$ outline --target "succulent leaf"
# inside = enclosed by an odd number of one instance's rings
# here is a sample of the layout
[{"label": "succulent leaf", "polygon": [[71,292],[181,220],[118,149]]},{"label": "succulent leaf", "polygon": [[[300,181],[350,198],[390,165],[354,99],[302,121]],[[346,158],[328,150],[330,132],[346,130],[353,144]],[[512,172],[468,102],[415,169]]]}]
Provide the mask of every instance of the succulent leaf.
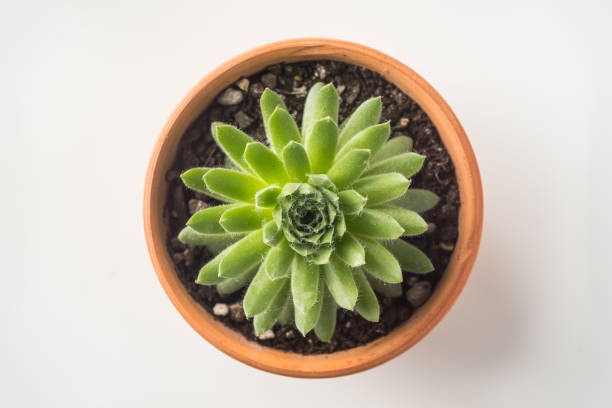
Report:
[{"label": "succulent leaf", "polygon": [[310,131],[313,125],[317,120],[323,117],[315,118],[315,105],[317,101],[317,96],[320,90],[325,84],[318,82],[313,85],[310,89],[306,97],[303,113],[302,120],[302,126],[301,131],[303,140],[305,140],[306,136]]},{"label": "succulent leaf", "polygon": [[263,261],[263,257],[270,247],[263,242],[263,231],[260,229],[251,233],[228,248],[226,253],[219,266],[219,276],[226,278],[236,277],[246,270],[253,268]]},{"label": "succulent leaf", "polygon": [[370,175],[388,173],[399,173],[408,178],[417,173],[421,168],[425,159],[425,157],[413,152],[409,152],[386,159],[379,162],[374,165],[367,170],[364,175]]},{"label": "succulent leaf", "polygon": [[206,168],[193,168],[188,170],[181,174],[181,178],[184,184],[189,188],[207,195],[218,200],[226,202],[234,202],[235,200],[229,198],[217,193],[211,191],[207,187],[203,179],[204,175],[210,170],[210,168]]},{"label": "succulent leaf", "polygon": [[237,167],[249,173],[251,172],[248,165],[243,158],[245,149],[248,144],[255,141],[252,138],[233,126],[216,122],[211,125],[212,134],[214,139],[219,146]]},{"label": "succulent leaf", "polygon": [[199,272],[196,283],[203,285],[215,285],[222,281],[222,279],[219,275],[219,266],[222,260],[227,253],[229,249],[225,249],[202,267]]},{"label": "succulent leaf", "polygon": [[405,231],[398,222],[391,216],[377,210],[367,208],[357,215],[350,215],[346,217],[346,221],[348,230],[355,234],[362,236],[378,239],[395,239],[400,237]]},{"label": "succulent leaf", "polygon": [[291,141],[284,147],[281,155],[287,172],[290,179],[295,182],[302,182],[306,181],[307,175],[311,170],[307,153],[303,146],[295,141]]},{"label": "succulent leaf", "polygon": [[278,183],[282,184],[288,181],[288,177],[283,164],[276,154],[271,150],[262,144],[257,142],[253,142],[248,144],[245,149],[244,156],[244,160],[249,166],[252,172],[269,184]]},{"label": "succulent leaf", "polygon": [[292,322],[294,317],[294,312],[293,301],[291,298],[290,292],[287,297],[286,301],[281,312],[278,317],[278,322],[283,325],[284,325],[288,324]]},{"label": "succulent leaf", "polygon": [[439,197],[434,193],[427,190],[417,189],[409,189],[400,197],[388,203],[392,205],[421,213],[429,210],[436,206],[439,201]]},{"label": "succulent leaf", "polygon": [[275,152],[280,155],[284,147],[291,141],[300,142],[301,140],[301,136],[298,128],[292,116],[284,109],[279,106],[278,105],[270,117],[269,122],[269,126],[267,133],[270,144]]},{"label": "succulent leaf", "polygon": [[376,292],[384,296],[393,298],[402,297],[403,291],[401,283],[388,283],[381,280],[369,274],[366,274],[366,277],[372,288]]},{"label": "succulent leaf", "polygon": [[310,136],[315,123],[321,119],[328,117],[334,122],[338,123],[339,98],[335,87],[331,83],[323,86],[317,87],[318,83],[314,85],[308,95],[305,105],[302,127],[302,135],[306,145],[308,145]]},{"label": "succulent leaf", "polygon": [[261,208],[272,208],[276,206],[277,202],[277,198],[281,190],[280,186],[273,184],[263,189],[258,191],[255,195],[255,201],[256,207]]},{"label": "succulent leaf", "polygon": [[363,247],[357,239],[349,232],[348,232],[343,235],[342,239],[338,243],[336,249],[336,253],[339,258],[347,264],[352,267],[357,267],[363,265],[365,262],[365,252]]},{"label": "succulent leaf", "polygon": [[365,249],[365,263],[363,267],[368,273],[387,283],[398,283],[402,282],[402,270],[398,261],[383,245],[374,240],[368,240],[364,239]]},{"label": "succulent leaf", "polygon": [[331,261],[323,267],[325,280],[327,286],[337,304],[341,307],[352,311],[357,301],[358,291],[351,269],[336,256],[332,256]]},{"label": "succulent leaf", "polygon": [[291,273],[291,266],[294,256],[294,252],[290,247],[285,239],[283,237],[277,246],[270,249],[265,260],[265,268],[269,278],[273,280],[290,277]]},{"label": "succulent leaf", "polygon": [[367,198],[368,202],[368,205],[372,205],[389,201],[402,196],[408,188],[411,182],[402,175],[398,173],[387,173],[385,174],[374,175],[364,177],[358,180],[353,184],[353,188],[359,193]]},{"label": "succulent leaf", "polygon": [[221,294],[225,295],[233,293],[243,288],[249,284],[252,280],[258,268],[255,267],[233,278],[224,278],[216,285],[217,291]]},{"label": "succulent leaf", "polygon": [[282,286],[278,291],[264,312],[259,314],[254,317],[254,326],[256,335],[260,335],[274,326],[284,307],[289,296],[289,283],[286,278],[283,282]]},{"label": "succulent leaf", "polygon": [[381,97],[375,97],[367,100],[360,105],[345,121],[342,125],[339,140],[339,146],[343,146],[354,136],[363,130],[371,126],[375,125],[379,122],[382,110],[382,106]]},{"label": "succulent leaf", "polygon": [[365,197],[358,193],[354,190],[346,190],[342,191],[338,194],[340,202],[340,206],[343,212],[348,215],[357,214],[361,212],[365,206],[367,201]]},{"label": "succulent leaf", "polygon": [[275,247],[280,243],[283,238],[283,234],[281,229],[279,225],[274,221],[270,221],[263,226],[263,242],[267,245],[271,247]]},{"label": "succulent leaf", "polygon": [[192,228],[188,226],[182,229],[177,238],[182,242],[189,245],[206,246],[213,254],[217,254],[230,245],[243,237],[244,234],[229,233],[213,234],[203,234],[196,231]]},{"label": "succulent leaf", "polygon": [[401,154],[406,153],[411,151],[413,146],[413,141],[410,137],[401,135],[402,136],[397,136],[385,142],[378,152],[374,156],[371,161],[371,164],[374,164],[378,162],[392,157]]},{"label": "succulent leaf", "polygon": [[393,217],[404,229],[404,236],[410,236],[419,235],[427,231],[428,225],[420,215],[414,211],[392,206],[380,206],[375,209],[381,211]]},{"label": "succulent leaf", "polygon": [[336,325],[337,307],[335,302],[332,296],[327,289],[324,289],[321,310],[319,318],[314,328],[315,333],[320,340],[325,342],[329,342],[334,333]]},{"label": "succulent leaf", "polygon": [[267,135],[270,135],[269,123],[271,116],[277,108],[280,108],[286,110],[286,106],[282,99],[279,95],[268,88],[266,88],[262,94],[260,101],[260,108],[262,113],[262,117],[265,130]]},{"label": "succulent leaf", "polygon": [[280,279],[274,280],[270,279],[265,271],[263,264],[261,264],[256,274],[246,292],[243,301],[243,308],[246,316],[251,317],[255,316],[265,311],[271,303],[274,298],[286,283],[286,280]]},{"label": "succulent leaf", "polygon": [[307,262],[304,257],[295,256],[292,263],[291,280],[291,292],[295,308],[304,311],[309,310],[315,303],[317,299],[317,295],[320,281],[320,274],[318,266]]},{"label": "succulent leaf", "polygon": [[378,322],[380,314],[380,307],[376,297],[364,273],[359,269],[355,269],[353,273],[359,292],[358,299],[354,309],[364,318],[369,321]]},{"label": "succulent leaf", "polygon": [[409,272],[422,274],[430,272],[434,270],[434,266],[426,255],[421,250],[410,244],[402,240],[396,240],[394,241],[385,242],[384,245],[395,257],[401,266],[402,269]]},{"label": "succulent leaf", "polygon": [[235,207],[232,203],[225,205],[219,205],[214,207],[210,207],[199,211],[192,215],[187,222],[186,225],[197,232],[204,234],[220,234],[226,232],[219,222],[222,216],[226,211]]},{"label": "succulent leaf", "polygon": [[265,221],[270,219],[272,215],[272,209],[257,209],[254,205],[246,204],[231,208],[225,211],[217,222],[226,232],[235,233],[246,232],[256,230],[261,228]]},{"label": "succulent leaf", "polygon": [[370,157],[370,151],[366,149],[354,149],[347,153],[339,160],[334,163],[328,172],[328,176],[337,187],[339,189],[343,189],[349,186],[358,179],[367,166],[368,161]]},{"label": "succulent leaf", "polygon": [[307,141],[306,148],[311,167],[311,171],[314,173],[322,174],[328,171],[332,164],[335,156],[338,136],[338,129],[337,125],[329,116],[314,123],[310,136]]},{"label": "succulent leaf", "polygon": [[384,122],[386,123],[371,126],[363,130],[350,139],[337,153],[336,160],[340,159],[349,152],[355,149],[368,149],[373,156],[378,151],[389,137],[390,133],[390,122]]},{"label": "succulent leaf", "polygon": [[[319,319],[321,311],[322,305],[323,290],[324,288],[322,284],[318,288],[316,300],[314,304],[310,309],[306,310],[300,310],[298,307],[294,307],[294,314],[295,322],[296,326],[300,332],[304,336],[314,327]],[[295,300],[293,305],[295,306]]]},{"label": "succulent leaf", "polygon": [[181,178],[183,182],[187,187],[191,189],[205,194],[208,190],[203,180],[203,176],[211,169],[207,167],[201,167],[199,168],[193,168],[186,171],[181,174]]},{"label": "succulent leaf", "polygon": [[249,174],[239,172],[233,170],[217,168],[211,170],[204,175],[204,180],[208,188],[212,191],[239,201],[250,203],[254,203],[256,192],[267,186],[261,180]]}]

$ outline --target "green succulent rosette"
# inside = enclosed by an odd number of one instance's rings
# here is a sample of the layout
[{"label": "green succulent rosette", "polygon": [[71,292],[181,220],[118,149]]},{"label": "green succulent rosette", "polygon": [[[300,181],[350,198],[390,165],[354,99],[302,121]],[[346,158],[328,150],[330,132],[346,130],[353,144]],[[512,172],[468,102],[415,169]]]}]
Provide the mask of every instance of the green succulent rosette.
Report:
[{"label": "green succulent rosette", "polygon": [[215,286],[220,293],[231,293],[247,287],[243,302],[246,315],[253,318],[255,332],[259,335],[277,323],[286,324],[293,322],[304,336],[313,329],[320,340],[329,341],[335,329],[337,306],[355,311],[369,321],[379,321],[380,308],[374,291],[386,296],[401,296],[402,271],[417,273],[431,272],[434,268],[426,255],[400,237],[419,235],[427,229],[427,224],[419,214],[435,206],[439,198],[427,190],[409,189],[410,179],[421,167],[425,158],[412,151],[412,140],[404,135],[389,140],[390,123],[379,124],[382,107],[380,97],[364,101],[341,126],[337,126],[339,98],[333,85],[317,83],[310,90],[305,102],[302,125],[300,130],[280,96],[267,88],[262,95],[260,104],[268,145],[257,142],[235,127],[220,123],[212,124],[212,136],[231,162],[230,168],[193,168],[181,175],[187,187],[208,195],[224,203],[195,212],[178,238],[189,245],[205,245],[216,256],[200,269],[196,283]]}]

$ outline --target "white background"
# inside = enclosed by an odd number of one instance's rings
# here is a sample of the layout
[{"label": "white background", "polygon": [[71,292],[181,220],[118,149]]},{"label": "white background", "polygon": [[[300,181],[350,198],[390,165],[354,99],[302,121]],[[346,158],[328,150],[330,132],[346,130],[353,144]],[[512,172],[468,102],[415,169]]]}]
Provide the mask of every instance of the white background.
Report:
[{"label": "white background", "polygon": [[[611,195],[612,7],[604,1],[378,1],[337,3],[332,1],[99,1],[2,1],[0,11],[1,224],[0,339],[0,405],[4,407],[83,407],[87,406],[210,407],[392,407],[608,407],[612,405],[611,269],[609,259],[612,250]],[[467,288],[450,314],[427,338],[405,354],[376,369],[348,377],[317,381],[286,378],[261,372],[230,359],[201,339],[181,318],[161,289],[146,252],[141,216],[143,184],[148,159],[159,131],[178,101],[206,73],[234,55],[267,42],[299,36],[323,36],[361,42],[394,56],[422,74],[447,100],[465,127],[479,160],[485,191],[485,225],[480,255]]]}]

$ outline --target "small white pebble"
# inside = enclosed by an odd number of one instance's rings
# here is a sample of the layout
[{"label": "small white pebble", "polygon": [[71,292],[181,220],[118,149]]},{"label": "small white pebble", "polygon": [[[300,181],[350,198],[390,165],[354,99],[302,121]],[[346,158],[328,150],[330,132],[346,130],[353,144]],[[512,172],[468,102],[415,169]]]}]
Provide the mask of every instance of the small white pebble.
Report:
[{"label": "small white pebble", "polygon": [[267,330],[259,336],[258,337],[260,340],[264,340],[273,339],[275,336],[274,332],[271,330]]},{"label": "small white pebble", "polygon": [[454,248],[454,244],[450,243],[445,243],[441,242],[440,245],[441,248],[446,251],[452,251]]},{"label": "small white pebble", "polygon": [[218,303],[214,305],[213,310],[214,315],[219,316],[225,316],[229,313],[229,309],[227,305],[223,303]]},{"label": "small white pebble", "polygon": [[249,80],[246,78],[242,78],[236,82],[237,87],[243,91],[248,91],[249,85]]},{"label": "small white pebble", "polygon": [[350,328],[351,324],[351,323],[349,320],[347,323],[346,321],[345,328]]}]

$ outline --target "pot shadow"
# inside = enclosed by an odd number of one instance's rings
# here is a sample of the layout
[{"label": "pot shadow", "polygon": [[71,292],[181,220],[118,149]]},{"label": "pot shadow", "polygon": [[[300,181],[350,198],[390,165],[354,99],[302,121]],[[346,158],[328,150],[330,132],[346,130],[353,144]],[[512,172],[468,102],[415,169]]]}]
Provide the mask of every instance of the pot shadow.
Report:
[{"label": "pot shadow", "polygon": [[396,376],[401,369],[405,376],[407,364],[422,372],[430,371],[434,374],[455,375],[459,376],[464,375],[466,371],[491,373],[510,368],[516,361],[515,357],[521,346],[521,334],[526,330],[523,326],[525,322],[520,303],[520,298],[525,295],[518,282],[519,275],[512,272],[524,267],[518,257],[510,257],[507,249],[512,247],[510,242],[505,242],[504,235],[486,231],[477,262],[465,289],[450,312],[430,334],[392,364],[391,373]]}]

